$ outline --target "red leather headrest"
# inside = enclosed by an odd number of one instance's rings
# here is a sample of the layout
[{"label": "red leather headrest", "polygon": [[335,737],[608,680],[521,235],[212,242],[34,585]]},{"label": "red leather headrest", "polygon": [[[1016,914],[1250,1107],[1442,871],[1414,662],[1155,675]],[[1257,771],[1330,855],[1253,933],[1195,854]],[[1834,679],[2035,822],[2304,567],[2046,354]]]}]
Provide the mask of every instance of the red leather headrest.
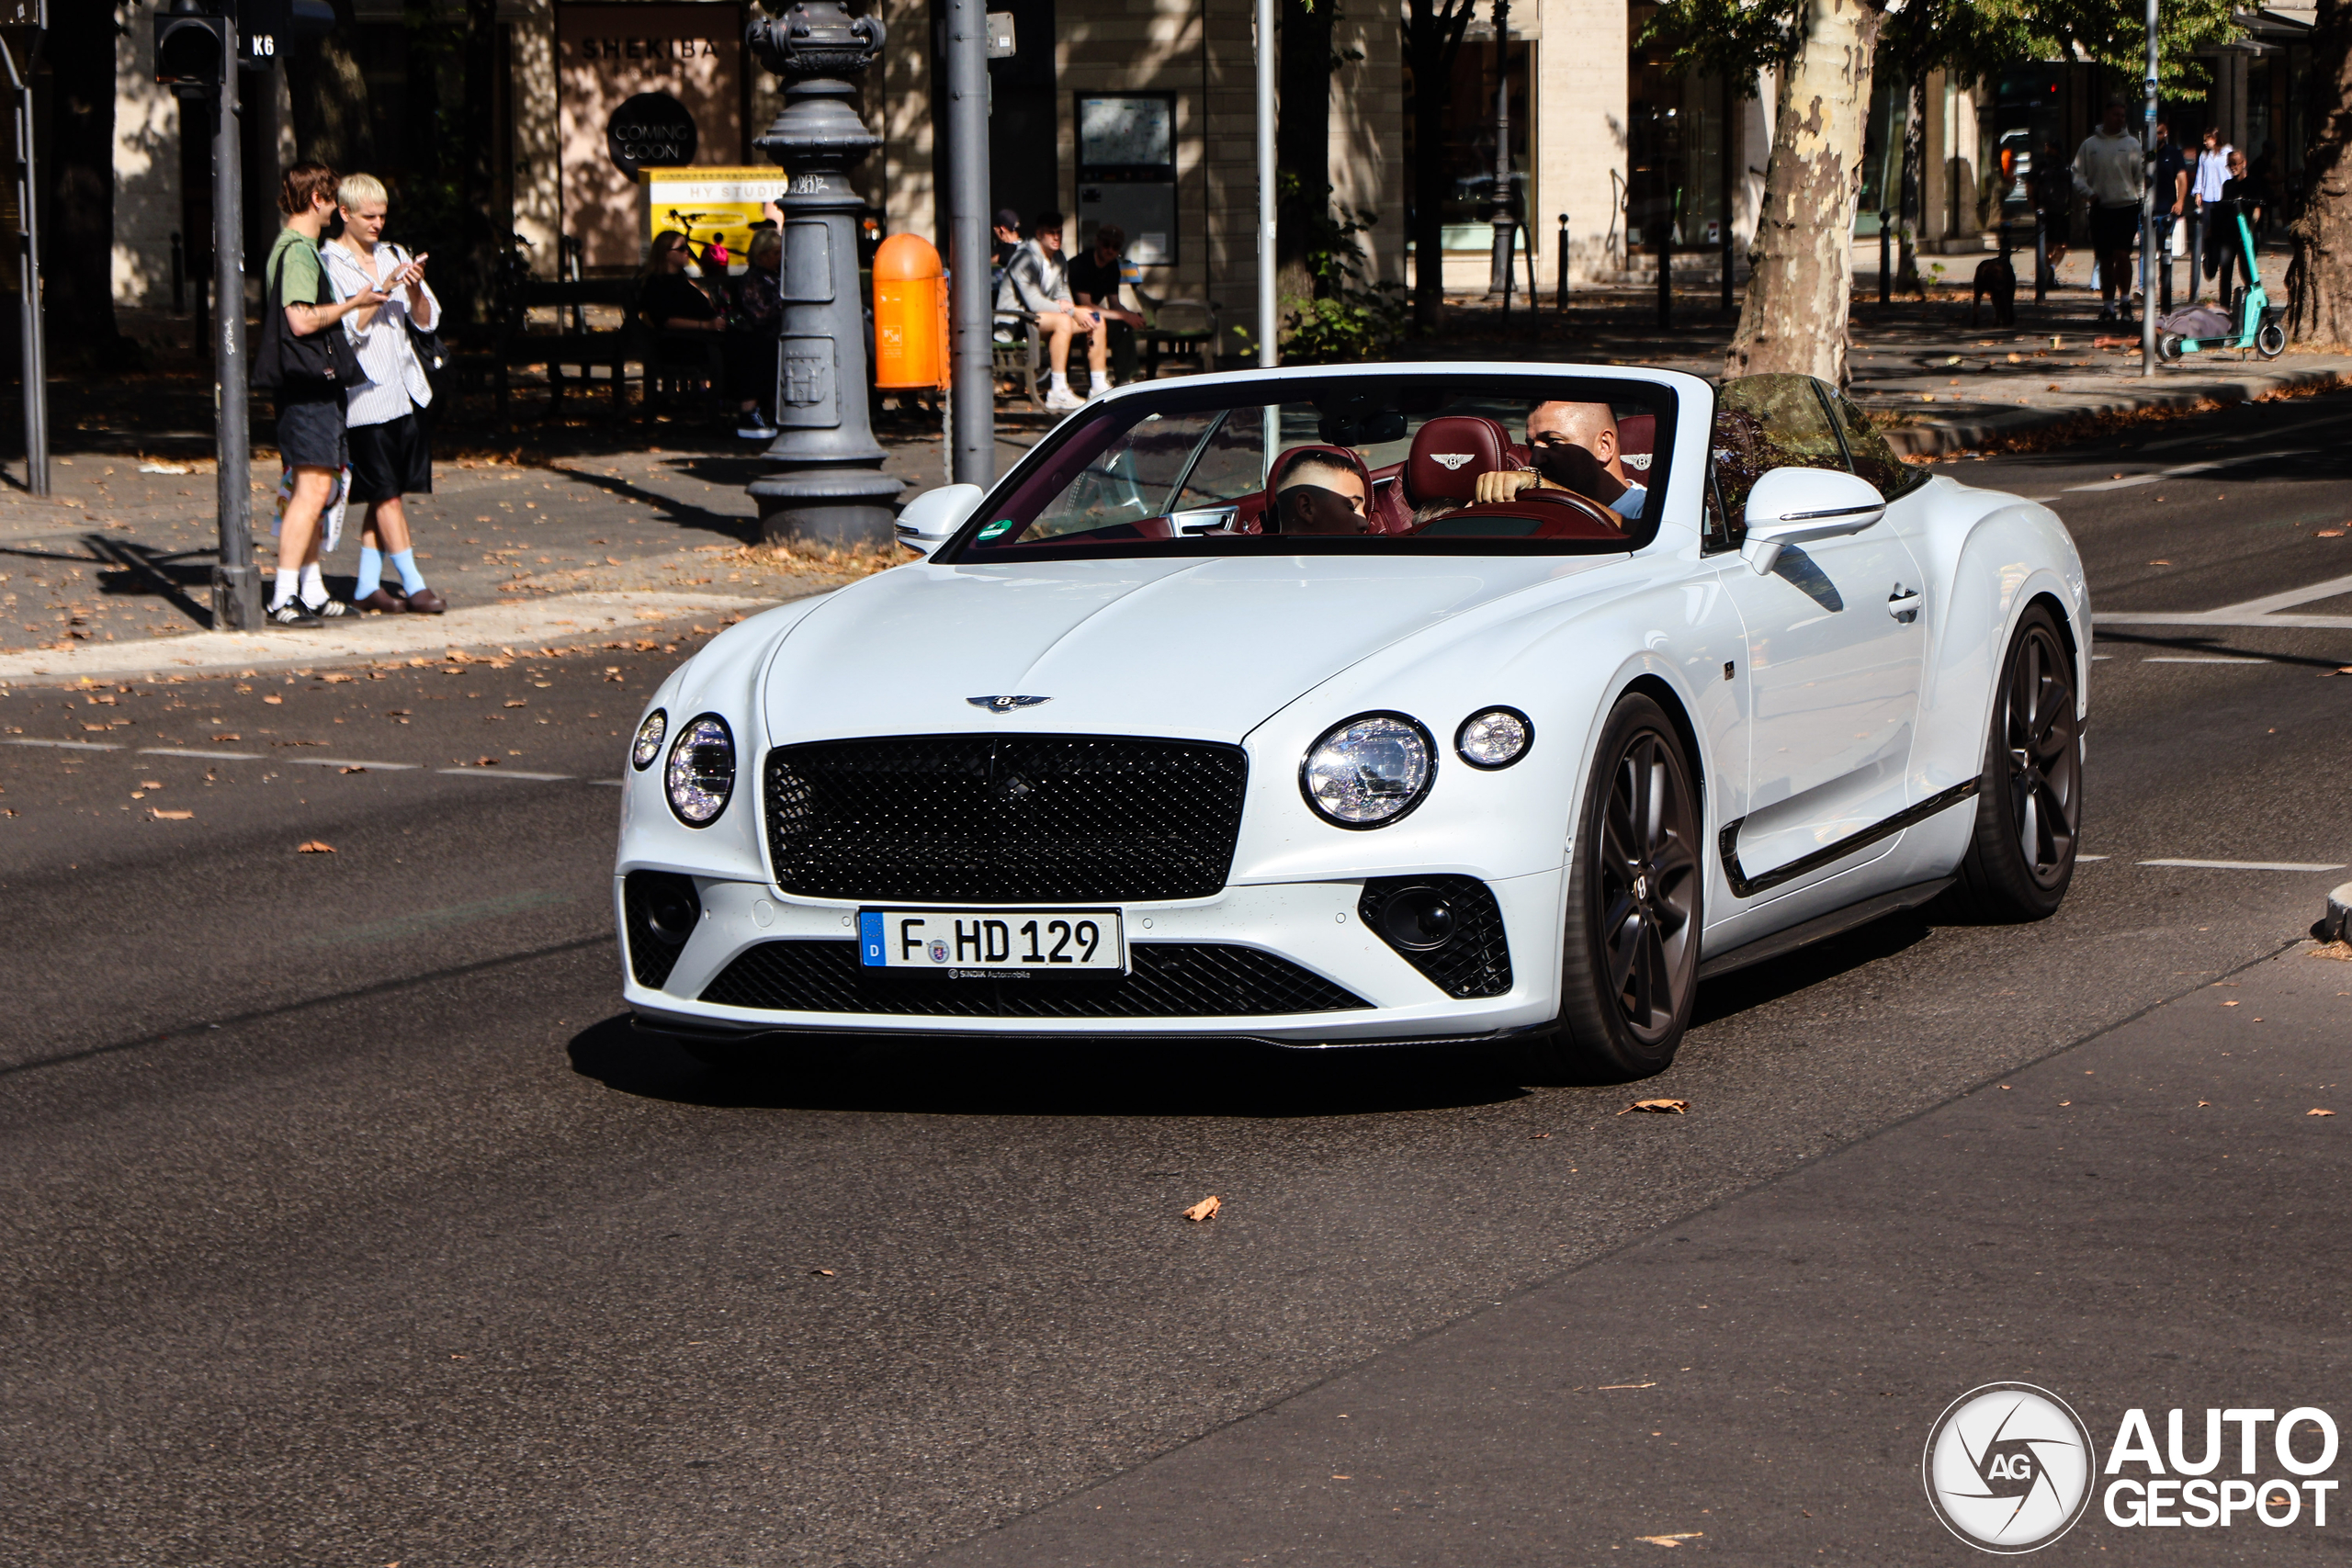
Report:
[{"label": "red leather headrest", "polygon": [[1656,416],[1647,412],[1623,416],[1617,423],[1620,461],[1635,483],[1645,483],[1656,439]]},{"label": "red leather headrest", "polygon": [[1405,498],[1416,508],[1439,501],[1465,504],[1474,501],[1477,477],[1510,467],[1509,432],[1498,423],[1480,416],[1456,415],[1430,419],[1416,434],[1404,469]]},{"label": "red leather headrest", "polygon": [[[1280,454],[1271,470],[1272,481],[1261,494],[1258,516],[1246,519],[1238,513],[1235,525],[1236,532],[1264,533],[1266,518],[1279,516],[1274,504],[1274,494],[1294,460],[1307,453],[1320,454],[1352,470],[1364,484],[1368,512],[1374,496],[1370,471],[1360,455],[1349,447],[1315,444],[1288,448]],[[1375,526],[1366,531],[1379,531]]]}]

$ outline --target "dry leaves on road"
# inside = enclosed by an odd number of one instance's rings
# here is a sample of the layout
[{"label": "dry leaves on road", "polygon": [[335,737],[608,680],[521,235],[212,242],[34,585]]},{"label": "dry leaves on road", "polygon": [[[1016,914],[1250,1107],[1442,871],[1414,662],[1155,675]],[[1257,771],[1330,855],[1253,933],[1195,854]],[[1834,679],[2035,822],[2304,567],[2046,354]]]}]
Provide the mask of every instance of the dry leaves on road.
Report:
[{"label": "dry leaves on road", "polygon": [[2352,941],[2339,941],[2316,946],[2309,951],[2309,956],[2343,961],[2352,961]]},{"label": "dry leaves on road", "polygon": [[1637,1112],[1647,1112],[1666,1114],[1683,1114],[1688,1112],[1689,1101],[1679,1099],[1646,1099],[1636,1101],[1616,1114],[1621,1115]]},{"label": "dry leaves on road", "polygon": [[305,840],[298,846],[297,852],[304,854],[322,853],[331,854],[336,852],[334,846],[319,840]]},{"label": "dry leaves on road", "polygon": [[1213,1219],[1220,1211],[1222,1206],[1221,1198],[1213,1194],[1183,1211],[1183,1217],[1188,1221],[1197,1223]]},{"label": "dry leaves on road", "polygon": [[194,814],[192,810],[185,809],[172,809],[150,808],[151,815],[153,818],[163,820],[184,820],[192,819]]},{"label": "dry leaves on road", "polygon": [[266,705],[282,705],[282,696],[274,694],[264,695],[262,699]]},{"label": "dry leaves on road", "polygon": [[2314,1108],[2307,1111],[2306,1115],[2313,1117],[2330,1117],[2335,1114],[2332,1110]]},{"label": "dry leaves on road", "polygon": [[1702,1538],[1704,1532],[1692,1531],[1668,1534],[1637,1537],[1637,1540],[1663,1547],[1675,1548],[1680,1546],[1684,1541]]}]

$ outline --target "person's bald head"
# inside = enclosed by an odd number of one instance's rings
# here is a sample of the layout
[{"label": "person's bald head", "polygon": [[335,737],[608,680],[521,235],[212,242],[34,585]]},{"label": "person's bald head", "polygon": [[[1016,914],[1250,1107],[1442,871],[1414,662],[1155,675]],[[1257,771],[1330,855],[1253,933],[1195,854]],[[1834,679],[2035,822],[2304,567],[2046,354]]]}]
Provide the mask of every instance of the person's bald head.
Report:
[{"label": "person's bald head", "polygon": [[1620,460],[1619,436],[1613,412],[1608,403],[1593,402],[1546,401],[1537,404],[1528,414],[1525,429],[1528,445],[1535,449],[1550,446],[1576,446],[1589,451],[1615,479],[1627,483]]}]

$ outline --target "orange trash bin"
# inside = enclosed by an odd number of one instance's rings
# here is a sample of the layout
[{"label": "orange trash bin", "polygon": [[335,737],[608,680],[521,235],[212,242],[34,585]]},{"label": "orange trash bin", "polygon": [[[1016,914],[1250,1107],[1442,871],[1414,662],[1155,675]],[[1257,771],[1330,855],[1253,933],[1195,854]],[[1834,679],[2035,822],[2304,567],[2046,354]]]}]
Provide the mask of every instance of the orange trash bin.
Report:
[{"label": "orange trash bin", "polygon": [[882,389],[945,389],[949,374],[947,291],[944,266],[935,247],[913,233],[899,233],[885,239],[876,251],[872,264],[876,348],[875,384]]}]

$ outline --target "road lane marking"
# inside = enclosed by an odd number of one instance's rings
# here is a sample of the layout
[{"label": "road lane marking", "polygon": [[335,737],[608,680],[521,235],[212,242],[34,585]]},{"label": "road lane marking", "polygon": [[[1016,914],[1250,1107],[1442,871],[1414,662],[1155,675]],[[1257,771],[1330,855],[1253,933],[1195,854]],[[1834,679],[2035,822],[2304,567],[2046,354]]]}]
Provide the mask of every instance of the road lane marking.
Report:
[{"label": "road lane marking", "polygon": [[526,781],[556,782],[571,780],[575,775],[511,771],[502,768],[463,767],[449,767],[434,770],[440,774],[502,778]]},{"label": "road lane marking", "polygon": [[56,749],[96,750],[112,750],[126,749],[121,743],[99,743],[27,738],[5,738],[9,744]]},{"label": "road lane marking", "polygon": [[2274,660],[2256,658],[2213,656],[2199,657],[2183,656],[2150,656],[2141,661],[2147,663],[2195,664],[2269,664]]},{"label": "road lane marking", "polygon": [[2139,862],[2142,866],[2204,869],[2321,873],[2345,869],[2343,865],[2310,863],[2267,863],[2182,859],[2157,859]]},{"label": "road lane marking", "polygon": [[2302,604],[2352,593],[2352,574],[2203,612],[2098,612],[2093,616],[2096,625],[2152,625],[2222,626],[2229,627],[2270,626],[2292,628],[2352,628],[2352,615],[2292,615],[2280,613]]},{"label": "road lane marking", "polygon": [[180,757],[211,760],[265,760],[261,755],[255,754],[187,749],[156,748],[141,748],[139,754],[145,755]]},{"label": "road lane marking", "polygon": [[2219,459],[2176,466],[2150,472],[2122,476],[2106,480],[2064,487],[2068,492],[2086,492],[2114,491],[2158,482],[2168,478],[2188,477],[2261,460],[2273,460],[2315,454],[2316,449],[2293,449],[2282,451],[2245,454]]},{"label": "road lane marking", "polygon": [[2079,854],[2075,857],[2078,863],[2098,862],[2109,860],[2112,857],[2105,855]]},{"label": "road lane marking", "polygon": [[420,771],[424,765],[397,762],[330,758],[293,757],[280,760],[294,764],[368,770],[400,771]]},{"label": "road lane marking", "polygon": [[622,779],[599,779],[589,781],[594,784],[602,786],[619,787],[626,787],[627,781]]}]

